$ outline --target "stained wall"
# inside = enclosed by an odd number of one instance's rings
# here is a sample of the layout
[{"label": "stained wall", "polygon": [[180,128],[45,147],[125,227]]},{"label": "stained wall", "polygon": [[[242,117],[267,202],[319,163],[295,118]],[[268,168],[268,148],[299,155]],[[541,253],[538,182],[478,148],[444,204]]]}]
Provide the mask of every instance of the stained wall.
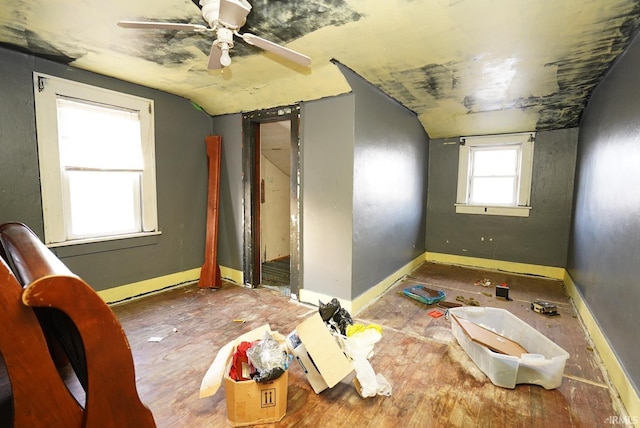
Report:
[{"label": "stained wall", "polygon": [[637,71],[640,66],[640,41],[637,36],[631,46],[609,72],[593,94],[583,116],[579,137],[575,194],[575,205],[567,268],[572,279],[635,387],[636,393],[640,390],[640,367],[637,363],[637,357],[640,353],[640,343],[637,339],[637,327],[640,322],[638,303],[640,299],[640,245],[640,193],[638,187],[640,180],[640,90]]}]

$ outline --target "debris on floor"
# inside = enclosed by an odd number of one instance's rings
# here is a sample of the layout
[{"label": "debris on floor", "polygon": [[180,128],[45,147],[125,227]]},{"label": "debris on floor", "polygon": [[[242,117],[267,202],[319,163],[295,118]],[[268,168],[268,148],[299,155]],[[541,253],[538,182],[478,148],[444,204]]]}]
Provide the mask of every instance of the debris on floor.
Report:
[{"label": "debris on floor", "polygon": [[531,302],[531,309],[535,312],[549,316],[558,315],[557,306],[547,301],[538,300]]},{"label": "debris on floor", "polygon": [[411,298],[419,301],[428,305],[440,302],[442,300],[446,297],[444,292],[439,290],[435,290],[425,287],[421,285],[416,285],[404,289],[403,294]]},{"label": "debris on floor", "polygon": [[500,297],[503,298],[508,301],[512,301],[512,300],[509,296],[509,288],[507,284],[506,283],[502,283],[502,284],[496,286],[496,297]]},{"label": "debris on floor", "polygon": [[472,297],[467,298],[463,296],[460,295],[456,297],[456,301],[458,301],[468,306],[480,306],[479,302]]},{"label": "debris on floor", "polygon": [[452,308],[455,307],[459,307],[463,305],[461,303],[445,301],[440,301],[439,303],[438,301],[438,306],[443,308],[446,309]]},{"label": "debris on floor", "polygon": [[287,337],[287,344],[306,376],[312,388],[317,394],[340,383],[352,383],[359,395],[364,398],[380,395],[391,396],[391,385],[380,373],[376,374],[369,360],[373,354],[373,347],[382,338],[382,329],[379,325],[355,323],[347,310],[342,308],[338,299],[334,298],[328,303],[319,302],[319,311],[300,324]]},{"label": "debris on floor", "polygon": [[[276,422],[286,415],[288,383],[288,367],[290,359],[285,342],[285,338],[277,332],[271,330],[268,323],[232,340],[220,349],[201,382],[199,397],[204,398],[215,394],[224,383],[227,418],[232,426],[243,426]],[[265,406],[265,397],[271,405]]]},{"label": "debris on floor", "polygon": [[433,310],[429,312],[428,311],[428,315],[432,317],[433,318],[439,318],[444,315],[444,312],[443,312],[439,310]]},{"label": "debris on floor", "polygon": [[347,337],[343,338],[344,342],[344,349],[351,360],[356,374],[354,381],[354,385],[357,391],[362,398],[372,397],[378,395],[391,396],[391,386],[387,380],[379,373],[375,372],[369,360],[373,353],[374,345],[381,340],[382,334],[382,328],[376,325],[372,325],[366,326],[356,324],[348,328]]},{"label": "debris on floor", "polygon": [[341,307],[341,303],[334,297],[331,301],[325,304],[319,301],[319,313],[323,321],[330,327],[344,336],[349,325],[353,325],[353,320],[347,310]]},{"label": "debris on floor", "polygon": [[491,282],[488,278],[484,278],[480,280],[479,280],[474,283],[474,285],[485,287],[489,287],[491,286]]}]

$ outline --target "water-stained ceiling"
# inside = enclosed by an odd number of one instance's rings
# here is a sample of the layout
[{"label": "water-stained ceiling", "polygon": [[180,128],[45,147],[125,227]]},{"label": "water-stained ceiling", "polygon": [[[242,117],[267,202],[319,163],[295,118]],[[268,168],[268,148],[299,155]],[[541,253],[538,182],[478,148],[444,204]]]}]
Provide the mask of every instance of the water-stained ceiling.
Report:
[{"label": "water-stained ceiling", "polygon": [[431,138],[568,128],[577,126],[586,101],[603,74],[628,43],[640,24],[640,0],[389,0],[377,2],[369,0],[249,0],[253,7],[241,32],[250,32],[312,57],[311,68],[295,65],[238,40],[231,53],[232,65],[221,70],[207,70],[207,59],[215,34],[178,31],[126,29],[116,26],[119,20],[171,21],[206,25],[196,0],[4,0],[0,13],[0,45],[27,52],[84,69],[187,97],[212,115],[257,110],[350,92],[349,86],[332,59],[343,64],[417,114]]}]

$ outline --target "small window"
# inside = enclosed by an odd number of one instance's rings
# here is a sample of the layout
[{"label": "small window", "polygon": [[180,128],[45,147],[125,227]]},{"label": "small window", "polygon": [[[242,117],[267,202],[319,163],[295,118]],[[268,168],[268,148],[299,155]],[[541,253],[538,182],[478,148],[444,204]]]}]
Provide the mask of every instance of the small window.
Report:
[{"label": "small window", "polygon": [[51,246],[123,238],[157,232],[155,180],[155,164],[152,101],[36,73],[34,78],[42,200],[44,213],[45,242]]},{"label": "small window", "polygon": [[458,184],[456,206],[456,213],[499,215],[522,216],[528,216],[530,208],[530,198],[534,137],[534,133],[515,134],[477,137],[461,137],[459,157]]}]

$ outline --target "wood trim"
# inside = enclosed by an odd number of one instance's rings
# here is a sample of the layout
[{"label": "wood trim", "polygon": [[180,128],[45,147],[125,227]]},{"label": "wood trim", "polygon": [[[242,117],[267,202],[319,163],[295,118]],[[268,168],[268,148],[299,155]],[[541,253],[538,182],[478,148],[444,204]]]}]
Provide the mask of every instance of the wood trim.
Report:
[{"label": "wood trim", "polygon": [[218,222],[219,212],[218,208],[219,202],[220,177],[221,161],[221,152],[222,136],[207,136],[205,142],[206,142],[209,165],[208,199],[207,212],[205,253],[204,262],[198,284],[198,288],[220,288],[222,285],[220,271],[217,260]]}]

